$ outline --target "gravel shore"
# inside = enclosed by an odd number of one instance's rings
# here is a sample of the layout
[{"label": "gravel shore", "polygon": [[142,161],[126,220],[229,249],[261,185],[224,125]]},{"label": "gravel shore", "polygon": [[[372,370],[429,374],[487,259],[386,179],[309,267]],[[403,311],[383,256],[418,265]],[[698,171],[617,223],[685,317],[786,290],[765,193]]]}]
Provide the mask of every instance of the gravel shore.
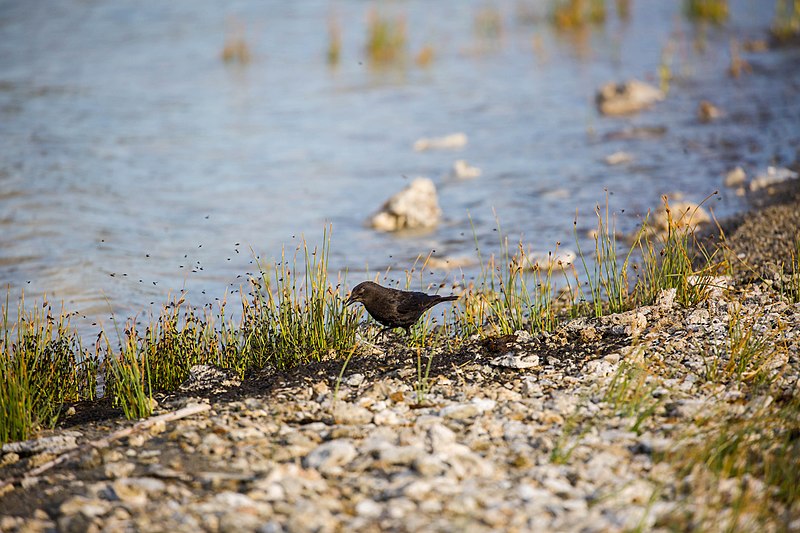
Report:
[{"label": "gravel shore", "polygon": [[[195,380],[182,394],[160,398],[154,418],[139,424],[78,411],[59,429],[44,432],[37,440],[3,446],[0,464],[0,529],[4,531],[492,531],[753,530],[800,530],[800,502],[777,490],[781,480],[800,485],[800,472],[789,470],[779,480],[755,458],[753,468],[742,472],[714,467],[714,439],[736,439],[736,424],[771,416],[800,397],[800,305],[784,298],[773,275],[777,265],[787,264],[800,226],[800,210],[795,196],[790,203],[767,207],[744,217],[726,239],[739,262],[732,277],[717,278],[709,298],[691,309],[678,305],[673,292],[664,291],[654,305],[596,319],[581,318],[564,323],[554,333],[532,336],[524,332],[492,339],[473,339],[457,353],[435,354],[427,381],[419,378],[416,355],[395,338],[374,352],[355,355],[338,383],[341,362],[322,362],[284,373],[266,372],[240,383],[229,375]],[[753,360],[737,373],[733,338],[739,325],[762,341]],[[797,435],[789,436],[789,451],[800,452]]]}]

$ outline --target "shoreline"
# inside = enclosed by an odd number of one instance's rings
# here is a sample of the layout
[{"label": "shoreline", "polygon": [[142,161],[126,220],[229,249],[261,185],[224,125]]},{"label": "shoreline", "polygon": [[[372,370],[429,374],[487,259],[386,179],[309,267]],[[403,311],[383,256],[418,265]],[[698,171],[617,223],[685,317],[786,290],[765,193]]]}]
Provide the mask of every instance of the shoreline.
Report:
[{"label": "shoreline", "polygon": [[[155,416],[195,405],[208,405],[207,411],[106,440],[136,422],[76,410],[59,428],[41,435],[58,437],[56,445],[4,453],[0,458],[0,479],[17,481],[0,492],[0,530],[9,531],[120,529],[194,531],[377,530],[525,530],[717,529],[758,527],[789,529],[800,527],[798,416],[800,402],[800,303],[789,303],[775,290],[774,267],[787,264],[787,237],[800,238],[797,187],[780,202],[746,214],[725,240],[738,257],[731,279],[722,279],[705,301],[683,308],[667,290],[654,304],[598,318],[578,318],[560,323],[552,333],[525,333],[469,340],[456,353],[435,353],[429,366],[393,335],[381,353],[354,354],[343,373],[340,359],[312,363],[284,371],[264,370],[239,383],[229,374],[202,383],[199,391],[160,396]],[[26,477],[25,473],[76,449],[82,453],[40,474]],[[789,455],[773,457],[776,446]]]}]

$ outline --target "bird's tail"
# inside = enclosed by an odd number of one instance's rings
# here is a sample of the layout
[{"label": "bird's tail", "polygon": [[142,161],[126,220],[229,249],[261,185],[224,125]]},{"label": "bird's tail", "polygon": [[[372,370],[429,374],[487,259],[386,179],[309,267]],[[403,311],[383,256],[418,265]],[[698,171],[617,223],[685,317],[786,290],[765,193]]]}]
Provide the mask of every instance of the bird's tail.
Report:
[{"label": "bird's tail", "polygon": [[440,302],[449,301],[454,301],[459,299],[460,295],[452,295],[450,296],[440,296]]}]

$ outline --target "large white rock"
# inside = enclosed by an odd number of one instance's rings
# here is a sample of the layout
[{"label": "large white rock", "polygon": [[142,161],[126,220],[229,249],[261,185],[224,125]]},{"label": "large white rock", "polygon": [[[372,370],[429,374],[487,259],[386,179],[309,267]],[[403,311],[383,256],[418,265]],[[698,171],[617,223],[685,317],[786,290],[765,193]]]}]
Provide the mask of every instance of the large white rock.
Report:
[{"label": "large white rock", "polygon": [[663,91],[649,84],[636,80],[632,80],[622,83],[609,83],[601,87],[596,94],[596,104],[599,111],[605,115],[623,115],[637,112],[652,105],[657,102],[663,100],[665,96]]},{"label": "large white rock", "polygon": [[381,231],[396,231],[406,229],[420,229],[434,227],[439,221],[441,213],[438,203],[436,188],[432,180],[420,177],[413,180],[410,185],[387,200],[378,212],[372,217],[370,222],[372,227]]}]

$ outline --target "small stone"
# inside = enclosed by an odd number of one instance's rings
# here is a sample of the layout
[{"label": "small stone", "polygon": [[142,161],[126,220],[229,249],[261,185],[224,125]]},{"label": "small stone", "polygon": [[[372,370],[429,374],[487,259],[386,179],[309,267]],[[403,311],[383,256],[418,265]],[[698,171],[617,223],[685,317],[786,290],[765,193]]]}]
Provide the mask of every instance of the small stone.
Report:
[{"label": "small stone", "polygon": [[357,373],[352,375],[347,377],[347,378],[344,382],[347,386],[355,388],[359,387],[363,383],[365,379],[364,374]]},{"label": "small stone", "polygon": [[364,499],[356,504],[355,508],[356,514],[363,517],[372,518],[377,518],[382,514],[383,510],[382,506],[378,503],[371,499]]},{"label": "small stone", "polygon": [[458,160],[454,162],[450,175],[459,179],[471,179],[479,177],[482,173],[480,168],[470,165],[464,160]]},{"label": "small stone", "polygon": [[131,462],[114,462],[104,465],[104,473],[107,478],[121,478],[129,476],[135,469],[135,464]]},{"label": "small stone", "polygon": [[374,414],[368,409],[359,405],[352,404],[344,401],[340,401],[335,403],[332,414],[337,424],[352,425],[361,425],[371,423]]},{"label": "small stone", "polygon": [[149,500],[163,492],[166,488],[165,483],[159,479],[151,478],[122,478],[113,482],[111,486],[117,498],[121,501],[131,506],[138,507],[146,505]]},{"label": "small stone", "polygon": [[632,154],[623,151],[619,151],[605,157],[604,162],[610,166],[614,166],[618,165],[632,162],[634,158]]},{"label": "small stone", "polygon": [[697,117],[700,122],[707,123],[717,119],[722,116],[722,112],[714,104],[706,100],[704,100],[699,103],[697,111]]},{"label": "small stone", "polygon": [[655,305],[663,312],[667,311],[673,307],[675,300],[677,292],[677,288],[663,289],[658,295],[656,299]]},{"label": "small stone", "polygon": [[104,515],[110,510],[111,504],[106,501],[95,499],[91,499],[80,495],[71,497],[62,503],[59,508],[60,514],[68,516],[79,513],[88,518]]},{"label": "small stone", "polygon": [[471,418],[477,416],[480,412],[477,406],[470,403],[465,404],[455,404],[447,406],[440,411],[441,416],[456,420],[461,420]]},{"label": "small stone", "polygon": [[194,365],[189,370],[189,374],[179,388],[180,391],[186,393],[205,393],[218,394],[237,387],[241,386],[241,381],[238,376],[234,371],[213,365]]},{"label": "small stone", "polygon": [[382,449],[379,453],[379,459],[381,463],[392,465],[410,465],[420,457],[426,454],[424,450],[417,446],[408,445],[406,446],[392,446]]},{"label": "small stone", "polygon": [[357,454],[355,446],[349,440],[337,439],[322,444],[316,448],[306,456],[303,462],[306,467],[320,470],[320,472],[327,473],[332,472],[354,459]]},{"label": "small stone", "polygon": [[20,460],[20,455],[14,452],[6,452],[0,460],[0,468],[10,465],[14,464]]},{"label": "small stone", "polygon": [[414,470],[424,477],[432,477],[444,475],[448,470],[448,465],[439,458],[428,455],[423,455],[414,460],[413,465]]},{"label": "small stone", "polygon": [[494,358],[489,361],[489,365],[500,367],[516,369],[521,370],[540,366],[540,361],[538,355],[534,354],[514,352],[510,352]]},{"label": "small stone", "polygon": [[402,423],[402,421],[398,414],[394,411],[389,409],[385,409],[375,413],[373,419],[374,424],[380,426],[394,426],[398,425]]},{"label": "small stone", "polygon": [[724,184],[726,187],[735,188],[743,186],[746,180],[746,173],[740,165],[735,168],[727,173],[724,180]]},{"label": "small stone", "polygon": [[456,442],[457,438],[456,434],[451,429],[444,425],[439,423],[434,423],[428,429],[427,436],[431,447],[434,452],[441,452],[449,448],[452,444]]}]

